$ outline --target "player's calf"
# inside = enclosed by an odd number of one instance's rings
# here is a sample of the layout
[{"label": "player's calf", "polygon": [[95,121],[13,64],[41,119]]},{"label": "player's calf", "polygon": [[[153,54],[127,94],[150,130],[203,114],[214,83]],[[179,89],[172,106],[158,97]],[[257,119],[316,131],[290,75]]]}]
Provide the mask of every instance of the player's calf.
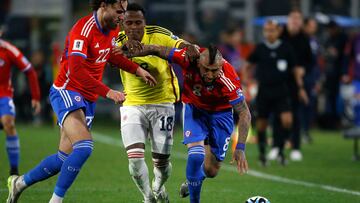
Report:
[{"label": "player's calf", "polygon": [[72,184],[76,178],[82,167],[91,154],[93,150],[93,140],[83,140],[76,142],[73,146],[73,151],[68,157],[62,165],[60,174],[55,188],[54,193],[50,201],[51,202],[61,202],[63,197],[65,196],[65,194]]},{"label": "player's calf", "polygon": [[186,174],[188,186],[190,197],[190,202],[195,203],[201,202],[200,201],[200,195],[202,184],[203,181],[205,177],[202,168],[203,162],[204,164],[205,154],[205,150],[203,145],[194,145],[196,146],[189,147],[188,150],[188,157],[186,170]]}]

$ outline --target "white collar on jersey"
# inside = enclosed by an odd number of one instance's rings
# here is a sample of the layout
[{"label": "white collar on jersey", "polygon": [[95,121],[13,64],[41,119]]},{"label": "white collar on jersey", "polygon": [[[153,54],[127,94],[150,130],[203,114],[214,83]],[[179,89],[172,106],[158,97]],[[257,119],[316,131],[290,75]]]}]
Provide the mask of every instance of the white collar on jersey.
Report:
[{"label": "white collar on jersey", "polygon": [[266,46],[270,49],[275,49],[279,47],[281,45],[282,41],[279,39],[277,40],[273,43],[271,43],[265,40],[264,41],[265,46]]}]

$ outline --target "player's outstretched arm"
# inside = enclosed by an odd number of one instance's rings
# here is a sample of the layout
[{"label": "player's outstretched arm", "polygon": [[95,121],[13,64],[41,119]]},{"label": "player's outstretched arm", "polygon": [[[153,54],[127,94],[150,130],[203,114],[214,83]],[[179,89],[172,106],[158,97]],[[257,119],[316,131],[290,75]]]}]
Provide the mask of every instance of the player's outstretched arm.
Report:
[{"label": "player's outstretched arm", "polygon": [[117,47],[113,49],[113,54],[117,55],[122,54],[129,58],[136,57],[138,57],[150,55],[155,55],[166,60],[167,60],[170,53],[173,48],[171,47],[162,46],[158,45],[144,45],[143,44],[142,49],[130,49],[126,47],[122,46],[123,47]]},{"label": "player's outstretched arm", "polygon": [[242,101],[234,105],[233,107],[235,111],[238,115],[239,116],[238,127],[238,141],[235,152],[233,154],[232,161],[237,163],[237,168],[240,174],[246,173],[248,170],[248,165],[245,154],[245,146],[251,121],[251,115],[248,107],[245,100]]},{"label": "player's outstretched arm", "polygon": [[147,71],[142,68],[137,64],[131,61],[124,56],[121,50],[119,50],[116,48],[114,48],[110,57],[108,61],[110,63],[114,66],[122,69],[123,70],[133,74],[135,74],[143,79],[147,84],[151,86],[155,86],[157,83],[156,79]]},{"label": "player's outstretched arm", "polygon": [[125,101],[126,97],[125,99],[126,94],[122,92],[110,89],[106,95],[106,97],[114,101],[116,103],[114,104],[119,104]]}]

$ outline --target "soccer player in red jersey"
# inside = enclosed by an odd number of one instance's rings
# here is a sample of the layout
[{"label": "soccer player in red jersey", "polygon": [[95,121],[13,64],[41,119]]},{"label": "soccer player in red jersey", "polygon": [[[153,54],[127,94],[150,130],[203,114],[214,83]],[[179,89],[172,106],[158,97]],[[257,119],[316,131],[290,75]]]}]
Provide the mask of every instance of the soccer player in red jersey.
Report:
[{"label": "soccer player in red jersey", "polygon": [[126,53],[129,57],[147,55],[156,55],[169,61],[181,65],[184,79],[184,89],[182,95],[182,100],[184,104],[183,110],[184,142],[188,148],[188,155],[186,172],[187,182],[183,183],[180,190],[180,194],[183,198],[190,194],[190,203],[196,203],[200,202],[200,193],[203,180],[207,177],[212,178],[216,176],[220,168],[229,147],[230,137],[233,130],[233,109],[239,114],[238,133],[239,139],[232,159],[237,162],[237,168],[240,173],[244,173],[248,170],[248,166],[245,154],[245,144],[250,124],[251,117],[240,86],[240,80],[233,68],[221,55],[217,48],[213,46],[200,49],[199,58],[195,61],[191,62],[187,58],[186,48],[180,50],[172,48],[154,45],[144,45],[143,49],[139,52],[135,51]]},{"label": "soccer player in red jersey", "polygon": [[[41,108],[40,101],[40,90],[37,75],[31,63],[27,59],[21,52],[20,50],[10,43],[4,40],[0,39],[0,115],[1,123],[5,132],[6,136],[6,148],[10,165],[10,175],[18,175],[19,153],[20,149],[19,140],[15,126],[15,106],[13,102],[13,89],[11,79],[11,68],[14,64],[18,68],[27,76],[31,92],[32,99],[31,102],[35,115],[39,113]],[[1,32],[0,35],[1,38]]]},{"label": "soccer player in red jersey", "polygon": [[46,158],[37,166],[22,176],[11,176],[8,180],[9,194],[7,203],[15,203],[24,189],[29,186],[35,183],[46,179],[60,172],[50,203],[61,203],[67,191],[75,180],[83,165],[93,151],[93,141],[90,132],[91,125],[94,117],[95,103],[99,95],[110,99],[119,104],[125,100],[125,94],[111,89],[101,82],[104,68],[107,62],[108,62],[129,72],[137,75],[151,85],[155,85],[156,81],[149,73],[127,59],[122,55],[112,55],[111,51],[115,45],[115,40],[119,31],[119,23],[123,19],[126,8],[128,4],[127,0],[92,0],[93,13],[77,21],[70,31],[65,42],[65,47],[60,64],[61,66],[60,71],[50,91],[50,100],[54,111],[57,115],[58,123],[61,128],[60,132],[61,136],[58,152]]}]

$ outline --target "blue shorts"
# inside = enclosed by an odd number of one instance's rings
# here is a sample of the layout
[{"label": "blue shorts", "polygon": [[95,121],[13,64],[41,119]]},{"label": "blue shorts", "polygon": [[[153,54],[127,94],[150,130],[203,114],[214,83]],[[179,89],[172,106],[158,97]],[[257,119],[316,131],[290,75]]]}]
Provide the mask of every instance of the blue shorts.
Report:
[{"label": "blue shorts", "polygon": [[57,89],[53,87],[50,88],[50,93],[49,97],[50,99],[51,105],[57,117],[57,121],[59,126],[62,127],[62,125],[67,115],[71,112],[79,109],[83,109],[84,113],[85,113],[87,125],[90,130],[94,118],[95,110],[96,103],[94,102],[87,101],[80,93],[74,91],[68,90]]},{"label": "blue shorts", "polygon": [[215,155],[218,161],[223,161],[226,155],[226,153],[229,147],[229,144],[234,125],[233,122],[233,114],[232,110],[228,110],[219,112],[211,112],[197,108],[191,104],[184,104],[184,131],[183,135],[184,139],[182,143],[187,144],[202,141],[207,141],[211,148],[212,153]]},{"label": "blue shorts", "polygon": [[4,116],[5,115],[16,116],[15,107],[13,100],[11,97],[0,97],[0,117]]}]

